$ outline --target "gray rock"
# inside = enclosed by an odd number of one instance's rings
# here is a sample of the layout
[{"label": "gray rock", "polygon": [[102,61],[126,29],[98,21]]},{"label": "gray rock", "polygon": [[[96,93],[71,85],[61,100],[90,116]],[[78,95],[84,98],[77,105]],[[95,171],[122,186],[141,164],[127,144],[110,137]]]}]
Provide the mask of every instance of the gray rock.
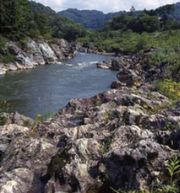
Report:
[{"label": "gray rock", "polygon": [[95,65],[97,65],[97,68],[106,69],[110,69],[111,67],[111,63],[106,62],[102,61],[104,62],[99,62]]},{"label": "gray rock", "polygon": [[30,118],[20,114],[16,112],[14,113],[0,113],[0,125],[11,124],[16,124],[20,126],[24,126],[31,127],[34,123],[34,121]]},{"label": "gray rock", "polygon": [[4,74],[8,71],[23,70],[33,68],[38,65],[41,65],[55,63],[67,58],[71,58],[74,56],[75,52],[73,45],[62,39],[58,40],[57,40],[53,43],[49,43],[45,41],[35,41],[29,38],[26,43],[22,46],[21,47],[14,42],[8,42],[6,46],[10,53],[16,58],[13,62],[5,64],[1,63],[0,66],[0,74]]},{"label": "gray rock", "polygon": [[112,59],[112,60],[111,64],[112,62],[111,66],[111,70],[115,71],[119,71],[121,69],[125,67],[124,64],[123,59],[121,58],[117,59],[116,57],[116,59]]},{"label": "gray rock", "polygon": [[[129,87],[123,86],[116,90],[111,90],[101,93],[96,96],[84,99],[74,99],[69,102],[67,106],[60,110],[56,116],[50,120],[32,127],[24,127],[24,118],[17,114],[13,114],[13,122],[9,115],[6,124],[0,128],[0,192],[16,193],[21,185],[22,189],[22,193],[32,193],[43,192],[47,193],[60,192],[78,192],[82,193],[97,192],[112,192],[112,188],[116,190],[120,189],[131,190],[136,190],[151,189],[152,182],[160,182],[165,185],[167,175],[166,173],[167,161],[175,155],[179,155],[179,139],[180,135],[179,124],[179,105],[173,108],[166,110],[164,109],[157,112],[157,107],[165,106],[170,104],[169,100],[164,96],[156,92],[151,92],[146,85],[140,88]],[[166,121],[172,121],[174,127],[168,130],[164,129]],[[27,180],[24,180],[24,176],[28,175]],[[158,120],[160,120],[160,126],[158,126]]]},{"label": "gray rock", "polygon": [[117,75],[118,80],[121,82],[126,84],[126,85],[131,87],[132,86],[140,86],[142,81],[142,77],[137,74],[136,73],[136,72],[132,70],[127,70],[123,69],[119,71]]},{"label": "gray rock", "polygon": [[111,85],[112,90],[113,89],[117,89],[123,87],[121,86],[125,86],[126,85],[119,81],[113,81]]}]

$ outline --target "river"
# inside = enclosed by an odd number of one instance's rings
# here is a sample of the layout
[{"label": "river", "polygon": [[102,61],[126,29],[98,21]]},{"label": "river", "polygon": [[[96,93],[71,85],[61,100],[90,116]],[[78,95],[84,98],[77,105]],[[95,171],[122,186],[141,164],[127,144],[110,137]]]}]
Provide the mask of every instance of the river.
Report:
[{"label": "river", "polygon": [[[43,115],[56,112],[62,107],[66,105],[69,100],[73,98],[86,97],[92,96],[98,93],[109,89],[111,83],[115,78],[115,73],[109,70],[96,69],[96,62],[105,60],[111,57],[102,55],[90,54],[78,53],[73,59],[62,62],[62,64],[57,64],[40,66],[34,69],[26,71],[13,72],[9,73],[4,76],[0,77],[0,101],[8,101],[8,108],[5,110],[11,112],[17,111],[20,113],[33,118],[39,113]],[[4,111],[1,106],[1,111]]]}]

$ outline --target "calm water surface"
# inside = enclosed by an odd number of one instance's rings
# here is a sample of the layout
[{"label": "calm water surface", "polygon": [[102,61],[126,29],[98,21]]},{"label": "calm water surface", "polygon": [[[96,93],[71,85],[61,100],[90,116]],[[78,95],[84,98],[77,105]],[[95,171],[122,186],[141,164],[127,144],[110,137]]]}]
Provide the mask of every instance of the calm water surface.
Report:
[{"label": "calm water surface", "polygon": [[70,60],[65,61],[61,64],[57,64],[51,65],[41,66],[31,70],[20,72],[16,72],[10,73],[4,76],[0,77],[0,101],[4,100],[8,101],[10,105],[8,109],[11,112],[17,111],[23,114],[28,116],[33,117],[38,113],[45,114],[50,112],[53,113],[58,111],[62,107],[66,105],[69,100],[73,98],[86,97],[92,96],[98,93],[109,89],[111,83],[115,78],[115,73],[108,70],[96,69],[96,61],[102,61],[111,57],[93,54],[89,54],[79,53],[76,57]]}]

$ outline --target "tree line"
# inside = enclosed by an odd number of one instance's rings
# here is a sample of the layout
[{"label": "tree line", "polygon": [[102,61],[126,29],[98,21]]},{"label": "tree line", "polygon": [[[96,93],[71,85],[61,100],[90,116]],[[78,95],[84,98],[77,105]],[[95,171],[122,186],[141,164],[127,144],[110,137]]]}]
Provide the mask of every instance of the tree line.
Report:
[{"label": "tree line", "polygon": [[134,32],[140,33],[145,32],[151,32],[160,31],[180,29],[180,21],[177,20],[172,18],[173,19],[169,18],[165,15],[160,16],[155,14],[155,12],[151,11],[146,11],[146,10],[140,13],[134,13],[126,14],[113,18],[112,21],[109,22],[107,29],[114,30],[121,30],[125,31],[127,30],[131,30]]},{"label": "tree line", "polygon": [[49,8],[44,6],[41,4],[26,0],[0,0],[0,35],[8,38],[14,40],[18,40],[26,36],[29,36],[33,38],[37,38],[41,37],[46,38],[53,38],[51,37],[60,38],[64,38],[70,40],[74,40],[79,37],[82,37],[85,33],[85,29],[81,26],[67,19],[57,15],[54,11]]}]

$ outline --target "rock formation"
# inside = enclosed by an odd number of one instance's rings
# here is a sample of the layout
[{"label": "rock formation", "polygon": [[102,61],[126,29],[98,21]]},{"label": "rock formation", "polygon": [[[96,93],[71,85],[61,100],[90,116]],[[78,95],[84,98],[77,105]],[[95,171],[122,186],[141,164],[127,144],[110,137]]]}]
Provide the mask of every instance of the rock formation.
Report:
[{"label": "rock formation", "polygon": [[[153,90],[152,86],[144,82],[144,77],[139,65],[130,61],[125,67],[117,63],[113,65],[119,72],[117,76],[118,80],[118,88],[101,93],[96,96],[84,99],[74,99],[69,102],[66,107],[60,110],[55,117],[43,123],[33,124],[30,126],[24,123],[32,121],[17,114],[9,115],[2,115],[4,122],[0,129],[0,193],[74,193],[111,193],[115,190],[135,190],[152,189],[152,186],[160,189],[162,185],[168,183],[167,165],[168,161],[174,156],[179,155],[180,145],[180,103],[177,102],[175,106],[171,106],[171,103],[168,98]],[[49,54],[46,58],[50,59]]]},{"label": "rock formation", "polygon": [[122,87],[122,89],[108,91],[91,98],[85,99],[74,99],[51,120],[41,124],[37,128],[20,126],[11,122],[1,127],[0,132],[0,150],[1,154],[0,171],[1,171],[0,180],[0,193],[37,193],[43,192],[47,193],[60,192],[111,192],[111,187],[117,189],[139,189],[148,188],[153,180],[162,180],[167,162],[173,155],[178,154],[180,131],[180,112],[179,103],[174,109],[168,110],[156,111],[157,107],[160,109],[169,103],[167,98],[155,92],[148,93],[141,89],[137,90],[132,88],[128,88]]},{"label": "rock formation", "polygon": [[29,38],[26,43],[22,46],[19,46],[18,43],[14,42],[8,42],[5,49],[6,49],[15,57],[15,61],[10,63],[0,63],[0,74],[4,74],[8,71],[12,71],[33,68],[38,65],[42,65],[47,64],[60,62],[61,60],[73,57],[75,52],[75,50],[71,44],[66,41],[67,40],[61,39],[53,40],[52,42],[40,41],[35,41]]}]

